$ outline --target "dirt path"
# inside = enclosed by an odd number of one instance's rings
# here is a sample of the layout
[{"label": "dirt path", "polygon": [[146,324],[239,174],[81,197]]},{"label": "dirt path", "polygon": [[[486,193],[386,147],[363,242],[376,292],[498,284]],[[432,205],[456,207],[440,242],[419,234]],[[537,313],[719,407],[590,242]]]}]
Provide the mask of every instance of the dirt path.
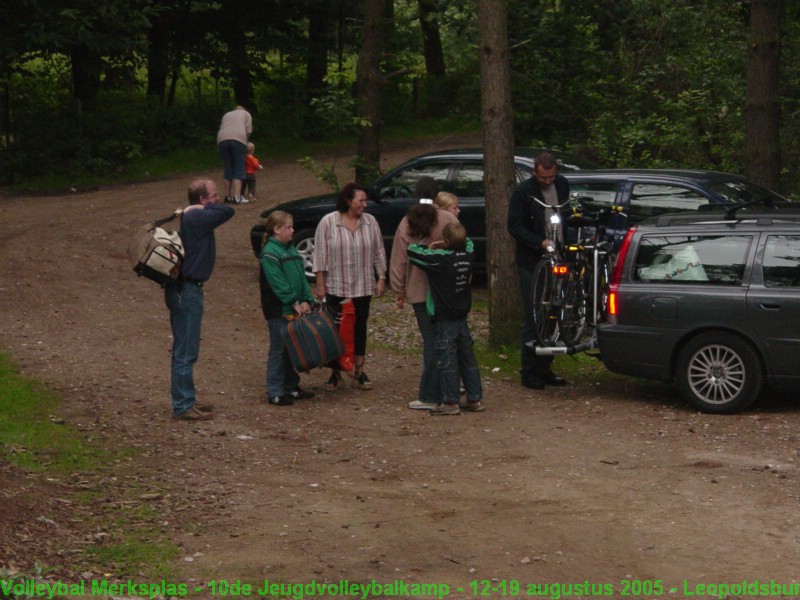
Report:
[{"label": "dirt path", "polygon": [[[130,511],[143,504],[158,513],[158,523],[181,548],[174,582],[203,587],[209,580],[291,582],[449,584],[451,597],[502,596],[471,581],[519,581],[523,597],[529,584],[610,584],[604,591],[623,597],[623,580],[645,581],[628,590],[636,597],[655,580],[664,580],[665,596],[680,597],[699,584],[800,581],[798,442],[799,410],[789,402],[740,416],[716,417],[692,413],[668,386],[615,378],[600,384],[584,379],[563,390],[534,393],[502,378],[485,378],[487,412],[437,420],[405,408],[417,384],[418,358],[372,348],[367,371],[376,384],[375,391],[325,393],[322,370],[304,377],[304,385],[317,392],[316,398],[285,408],[263,405],[266,328],[259,309],[256,264],[249,250],[248,231],[265,205],[325,190],[294,163],[270,164],[259,182],[261,203],[238,208],[236,217],[218,231],[218,264],[206,291],[203,343],[196,374],[201,396],[217,405],[215,421],[196,425],[169,420],[168,376],[169,324],[160,290],[130,273],[124,250],[133,228],[182,204],[190,176],[69,196],[0,198],[0,307],[0,351],[13,355],[25,374],[41,379],[65,398],[66,421],[98,438],[137,450],[129,459],[107,466],[109,487],[137,489]],[[14,543],[0,541],[0,567],[35,559]],[[431,148],[430,143],[386,149],[387,166]],[[20,514],[15,527],[32,527],[37,511],[17,512],[8,503],[19,496],[6,492],[5,518]],[[113,565],[101,565],[83,577],[115,576]],[[574,587],[563,596],[588,597],[592,590]],[[424,597],[423,590],[397,588],[408,597]],[[376,311],[395,311],[388,302],[379,302]],[[64,520],[78,520],[68,509],[61,508]]]}]

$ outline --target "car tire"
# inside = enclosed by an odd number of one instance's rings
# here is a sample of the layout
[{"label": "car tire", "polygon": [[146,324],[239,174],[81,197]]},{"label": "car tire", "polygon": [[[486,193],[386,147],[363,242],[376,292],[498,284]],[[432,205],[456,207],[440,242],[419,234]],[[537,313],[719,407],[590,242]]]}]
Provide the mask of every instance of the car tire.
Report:
[{"label": "car tire", "polygon": [[749,343],[735,334],[720,331],[704,333],[693,338],[683,349],[678,357],[676,375],[677,385],[683,397],[702,412],[718,414],[729,414],[743,410],[752,404],[761,393],[764,383],[764,369],[757,353]]},{"label": "car tire", "polygon": [[313,269],[313,259],[315,235],[315,229],[308,228],[300,231],[293,236],[292,241],[303,260],[305,273],[309,282],[314,282],[316,278]]}]

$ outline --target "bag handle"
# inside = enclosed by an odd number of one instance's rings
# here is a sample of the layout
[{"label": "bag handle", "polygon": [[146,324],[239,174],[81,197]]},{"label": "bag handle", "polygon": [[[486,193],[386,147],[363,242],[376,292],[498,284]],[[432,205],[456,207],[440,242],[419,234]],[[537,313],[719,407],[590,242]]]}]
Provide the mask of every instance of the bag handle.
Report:
[{"label": "bag handle", "polygon": [[170,222],[177,217],[181,217],[183,213],[183,209],[176,209],[172,214],[165,218],[154,221],[153,224],[154,227],[159,227],[166,223]]}]

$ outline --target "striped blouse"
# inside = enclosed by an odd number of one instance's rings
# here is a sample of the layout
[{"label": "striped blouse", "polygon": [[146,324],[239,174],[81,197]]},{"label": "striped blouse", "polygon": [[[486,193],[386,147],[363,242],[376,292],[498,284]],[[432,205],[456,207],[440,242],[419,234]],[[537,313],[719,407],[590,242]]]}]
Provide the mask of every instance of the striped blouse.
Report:
[{"label": "striped blouse", "polygon": [[322,271],[327,272],[326,280],[327,292],[333,295],[351,298],[374,295],[376,288],[376,276],[384,276],[386,271],[386,258],[383,240],[378,223],[372,215],[365,213],[361,215],[354,234],[343,224],[341,212],[335,211],[322,218],[316,229],[313,259],[313,269],[315,273]]}]

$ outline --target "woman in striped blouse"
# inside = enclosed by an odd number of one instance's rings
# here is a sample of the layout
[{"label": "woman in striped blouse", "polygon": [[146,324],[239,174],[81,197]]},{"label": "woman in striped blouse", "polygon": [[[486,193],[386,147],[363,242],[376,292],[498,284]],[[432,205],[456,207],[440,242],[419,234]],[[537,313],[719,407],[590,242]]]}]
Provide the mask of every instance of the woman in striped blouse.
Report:
[{"label": "woman in striped blouse", "polygon": [[[316,230],[313,261],[316,278],[316,296],[320,299],[325,298],[329,305],[337,306],[347,298],[352,299],[355,310],[355,363],[353,387],[361,389],[372,389],[372,384],[364,372],[366,348],[367,324],[372,295],[380,296],[385,292],[386,258],[383,240],[378,223],[373,216],[364,212],[367,204],[367,195],[364,188],[355,183],[347,183],[339,194],[336,210],[322,218]],[[334,369],[327,383],[328,389],[335,389],[343,383],[339,370]]]}]

